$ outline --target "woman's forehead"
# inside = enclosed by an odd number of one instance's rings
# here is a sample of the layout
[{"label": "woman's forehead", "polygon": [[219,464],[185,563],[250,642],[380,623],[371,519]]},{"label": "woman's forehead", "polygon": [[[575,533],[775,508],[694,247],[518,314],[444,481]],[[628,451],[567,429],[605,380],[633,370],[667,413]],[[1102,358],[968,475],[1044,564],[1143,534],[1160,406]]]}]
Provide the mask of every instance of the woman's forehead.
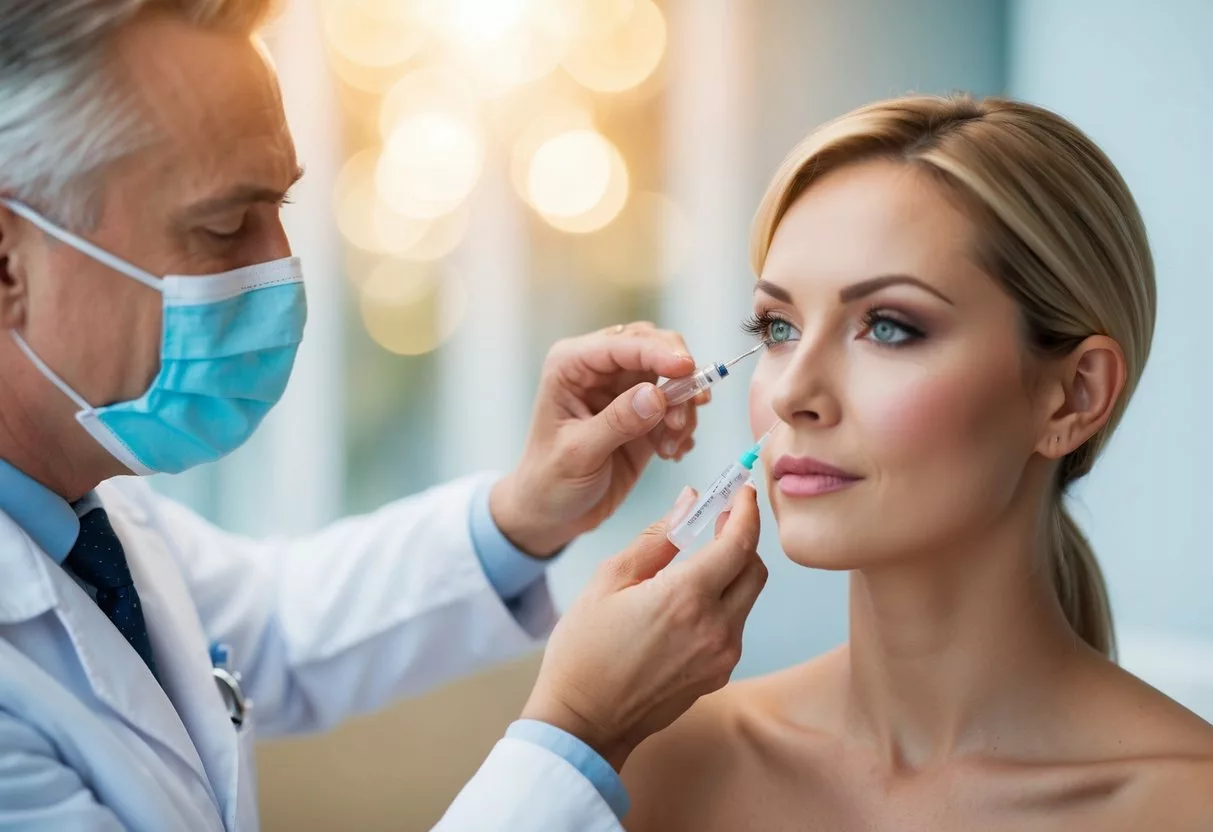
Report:
[{"label": "woman's forehead", "polygon": [[763,278],[779,284],[807,281],[851,282],[885,274],[910,274],[947,291],[957,278],[964,279],[977,268],[972,261],[974,226],[934,178],[912,165],[886,160],[878,160],[839,168],[813,183],[790,207],[776,229],[763,270]]}]

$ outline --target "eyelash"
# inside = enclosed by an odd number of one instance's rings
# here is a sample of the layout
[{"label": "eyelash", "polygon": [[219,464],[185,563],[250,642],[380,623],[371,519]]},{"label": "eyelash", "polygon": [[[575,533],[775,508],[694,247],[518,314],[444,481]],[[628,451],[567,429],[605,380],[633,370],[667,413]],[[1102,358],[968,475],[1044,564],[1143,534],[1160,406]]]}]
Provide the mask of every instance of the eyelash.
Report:
[{"label": "eyelash", "polygon": [[207,236],[216,241],[222,243],[229,243],[240,238],[245,232],[245,226],[243,223],[240,228],[230,234],[217,232],[209,229],[204,229]]},{"label": "eyelash", "polygon": [[904,347],[924,339],[927,335],[923,330],[909,323],[886,309],[872,308],[865,313],[862,319],[865,333],[869,333],[878,323],[885,322],[893,324],[909,336],[906,340],[899,343],[881,345],[892,347]]},{"label": "eyelash", "polygon": [[768,344],[770,343],[770,326],[777,321],[783,321],[790,324],[790,322],[766,312],[752,314],[745,319],[741,326],[742,331]]},{"label": "eyelash", "polygon": [[[229,234],[220,233],[207,229],[203,229],[207,236],[213,240],[222,243],[229,243],[239,238],[247,232],[251,217],[247,214],[242,221],[241,226],[235,231]],[[289,193],[280,199],[277,206],[280,208],[286,205],[294,204],[294,200]]]},{"label": "eyelash", "polygon": [[[905,347],[926,337],[926,333],[919,328],[899,318],[888,310],[876,307],[868,310],[861,319],[865,334],[870,332],[876,325],[882,322],[890,323],[902,330],[910,337],[899,343],[887,343],[881,345],[893,348]],[[771,341],[770,328],[776,321],[795,326],[784,317],[767,312],[750,315],[742,324],[742,330],[769,345],[780,343]]]}]

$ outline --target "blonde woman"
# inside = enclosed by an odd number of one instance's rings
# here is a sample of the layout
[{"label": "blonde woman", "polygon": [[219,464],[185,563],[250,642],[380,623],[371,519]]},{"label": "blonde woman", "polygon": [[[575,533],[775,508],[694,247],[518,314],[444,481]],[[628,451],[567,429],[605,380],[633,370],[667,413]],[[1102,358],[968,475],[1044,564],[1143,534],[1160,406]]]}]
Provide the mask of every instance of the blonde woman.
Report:
[{"label": "blonde woman", "polygon": [[1067,487],[1087,473],[1120,417],[1146,363],[1155,319],[1155,284],[1144,226],[1125,184],[1105,155],[1071,124],[1044,109],[1002,99],[911,97],[869,105],[827,124],[792,151],[762,202],[754,233],[755,292],[749,329],[772,344],[752,380],[751,419],[755,436],[777,424],[762,459],[783,551],[799,565],[850,572],[850,639],[826,655],[779,673],[728,686],[640,747],[623,769],[634,807],[626,822],[631,830],[1175,830],[1213,830],[1213,727],[1117,666],[1106,590],[1094,555],[1062,504]]}]

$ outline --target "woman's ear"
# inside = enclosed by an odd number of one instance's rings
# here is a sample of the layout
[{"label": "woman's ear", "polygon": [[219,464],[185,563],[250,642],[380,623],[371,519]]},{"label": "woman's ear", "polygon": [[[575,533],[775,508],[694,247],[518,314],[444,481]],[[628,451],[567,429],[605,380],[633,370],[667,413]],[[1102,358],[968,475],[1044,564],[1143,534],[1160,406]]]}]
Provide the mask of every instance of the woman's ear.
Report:
[{"label": "woman's ear", "polygon": [[1057,361],[1053,378],[1061,392],[1062,403],[1050,414],[1036,448],[1037,452],[1050,459],[1060,459],[1080,447],[1105,425],[1112,414],[1124,388],[1127,372],[1123,352],[1117,342],[1107,336],[1095,335],[1087,338],[1066,357]]},{"label": "woman's ear", "polygon": [[18,242],[21,238],[20,219],[4,205],[0,204],[0,330],[10,330],[18,328],[24,324],[27,308],[28,286],[23,262],[18,250]]}]

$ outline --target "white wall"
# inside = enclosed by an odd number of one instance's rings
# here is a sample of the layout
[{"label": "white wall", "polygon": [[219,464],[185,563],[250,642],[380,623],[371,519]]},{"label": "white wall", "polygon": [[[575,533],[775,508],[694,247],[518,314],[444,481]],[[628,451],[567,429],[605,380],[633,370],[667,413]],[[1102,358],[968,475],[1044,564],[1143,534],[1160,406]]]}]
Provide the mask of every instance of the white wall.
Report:
[{"label": "white wall", "polygon": [[1055,110],[1074,121],[1105,149],[1124,175],[1143,212],[1154,253],[1159,293],[1157,327],[1150,364],[1125,420],[1102,461],[1077,492],[1077,516],[1088,531],[1106,573],[1123,644],[1122,663],[1213,720],[1213,612],[1213,485],[1207,472],[1213,461],[1213,374],[1209,362],[1213,290],[1213,10],[1210,0],[1167,0],[1155,3],[1119,0],[1017,0],[1010,14],[1009,87],[1012,94]]}]

